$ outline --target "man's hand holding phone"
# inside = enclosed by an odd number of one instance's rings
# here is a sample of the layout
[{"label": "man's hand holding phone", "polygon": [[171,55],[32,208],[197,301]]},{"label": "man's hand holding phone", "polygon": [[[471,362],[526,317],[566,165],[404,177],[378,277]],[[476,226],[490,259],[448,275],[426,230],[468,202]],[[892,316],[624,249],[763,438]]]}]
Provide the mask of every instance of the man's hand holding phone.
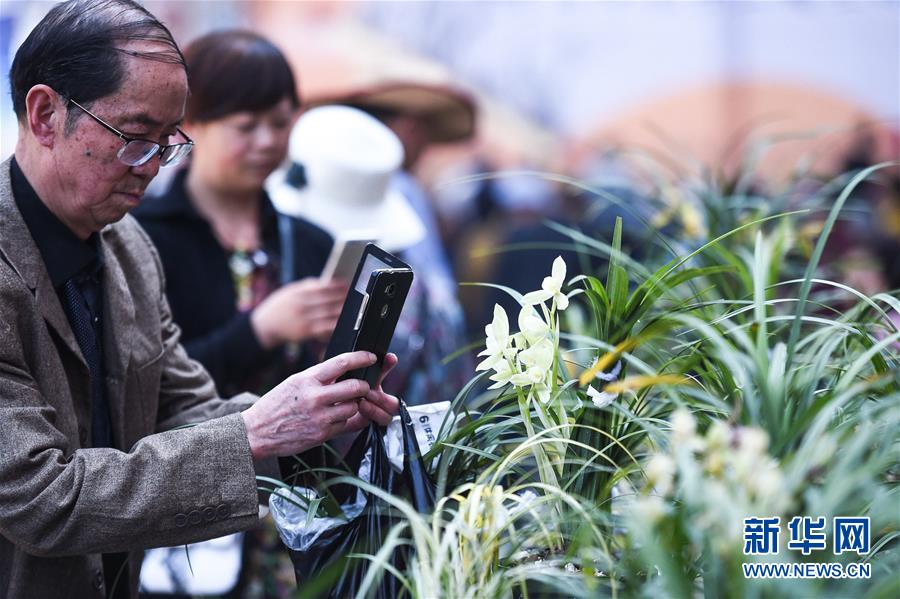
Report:
[{"label": "man's hand holding phone", "polygon": [[383,391],[382,382],[387,375],[398,363],[398,357],[392,353],[387,353],[384,359],[382,369],[374,389],[371,388],[359,403],[359,413],[348,421],[348,427],[354,431],[359,431],[371,422],[375,422],[382,426],[387,426],[399,411],[399,399]]},{"label": "man's hand holding phone", "polygon": [[398,362],[395,354],[387,354],[376,386],[373,390],[365,381],[356,379],[337,380],[349,372],[371,366],[376,363],[376,356],[370,352],[358,351],[341,354],[286,379],[242,413],[253,459],[293,455],[319,445],[339,435],[360,430],[373,421],[386,425],[399,410],[399,399],[382,391],[381,381]]}]

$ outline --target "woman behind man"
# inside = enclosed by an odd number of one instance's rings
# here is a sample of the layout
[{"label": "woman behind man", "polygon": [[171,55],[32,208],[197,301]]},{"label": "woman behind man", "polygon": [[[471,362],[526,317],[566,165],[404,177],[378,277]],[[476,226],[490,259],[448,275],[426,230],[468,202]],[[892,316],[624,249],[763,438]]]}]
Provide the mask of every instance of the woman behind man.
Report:
[{"label": "woman behind man", "polygon": [[221,392],[263,391],[286,374],[297,370],[315,359],[311,347],[298,353],[296,343],[328,340],[335,324],[346,292],[345,284],[317,280],[333,243],[329,235],[308,221],[277,216],[262,186],[266,178],[285,159],[289,136],[300,102],[292,72],[280,50],[256,33],[226,30],[201,37],[185,49],[191,90],[183,126],[197,143],[189,167],[176,174],[168,190],[159,198],[147,199],[134,213],[156,244],[165,269],[168,296],[175,322],[183,329],[182,341],[190,354],[209,370]]},{"label": "woman behind man", "polygon": [[[262,187],[265,179],[283,162],[300,103],[294,77],[286,59],[272,43],[254,33],[234,30],[213,33],[199,38],[185,49],[190,91],[183,127],[196,142],[188,167],[176,173],[164,195],[146,199],[134,213],[157,247],[165,270],[167,296],[188,353],[208,369],[222,394],[250,391],[262,393],[288,375],[317,360],[318,342],[329,340],[346,294],[345,283],[327,283],[317,280],[333,244],[329,235],[306,220],[277,215]],[[205,591],[196,586],[204,574],[198,566],[200,548],[194,546],[193,570],[187,566],[183,547],[151,552],[145,561],[145,573],[155,572],[165,584],[156,590],[189,594],[224,593],[237,577],[237,570],[217,556],[218,567],[207,574],[212,586]],[[264,597],[286,596],[294,578],[285,553],[280,553],[287,564],[286,576],[274,576],[279,554],[266,551],[251,553],[264,562],[262,579]],[[210,552],[230,552],[234,561],[240,559],[240,537],[210,541]],[[248,545],[280,546],[273,533],[251,532]],[[248,551],[244,551],[242,574],[246,583]]]}]

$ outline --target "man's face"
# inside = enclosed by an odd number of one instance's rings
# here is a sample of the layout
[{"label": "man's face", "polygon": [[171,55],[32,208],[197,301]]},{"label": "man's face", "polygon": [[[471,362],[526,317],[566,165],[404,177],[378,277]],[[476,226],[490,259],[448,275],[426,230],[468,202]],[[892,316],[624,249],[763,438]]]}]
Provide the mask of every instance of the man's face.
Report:
[{"label": "man's face", "polygon": [[[52,158],[61,195],[57,210],[64,221],[77,234],[83,237],[121,219],[129,210],[137,206],[144,191],[159,169],[158,156],[138,167],[129,167],[118,160],[117,155],[125,142],[83,112],[70,132],[64,132],[62,122],[52,150]],[[175,142],[175,127],[182,119],[188,91],[186,75],[182,66],[125,55],[126,75],[122,85],[116,93],[93,102],[87,109],[129,137],[146,139],[166,144]],[[142,42],[127,44],[123,49],[139,51],[158,51],[162,48],[157,44]],[[82,111],[70,104],[67,111]]]}]

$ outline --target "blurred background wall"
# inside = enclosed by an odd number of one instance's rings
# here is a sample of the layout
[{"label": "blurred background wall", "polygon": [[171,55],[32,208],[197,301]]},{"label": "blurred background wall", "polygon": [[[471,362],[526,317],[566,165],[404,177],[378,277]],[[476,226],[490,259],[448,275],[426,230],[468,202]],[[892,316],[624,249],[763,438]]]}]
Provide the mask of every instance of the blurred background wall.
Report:
[{"label": "blurred background wall", "polygon": [[[474,93],[482,109],[479,138],[450,156],[476,149],[490,157],[493,168],[524,165],[576,173],[599,151],[620,146],[641,147],[664,156],[695,159],[710,166],[734,168],[739,161],[741,141],[748,137],[790,132],[816,136],[782,142],[768,156],[765,167],[775,174],[802,154],[811,156],[822,169],[832,169],[860,131],[870,131],[879,158],[898,156],[897,124],[900,119],[900,5],[897,1],[775,2],[414,2],[184,1],[156,1],[144,3],[170,26],[181,43],[215,28],[239,26],[262,31],[283,47],[299,71],[302,97],[314,99],[391,78],[453,83]],[[4,73],[0,125],[3,156],[13,152],[16,132],[5,75],[17,46],[53,2],[4,0],[0,4],[0,65]],[[426,177],[433,161],[421,163]]]}]

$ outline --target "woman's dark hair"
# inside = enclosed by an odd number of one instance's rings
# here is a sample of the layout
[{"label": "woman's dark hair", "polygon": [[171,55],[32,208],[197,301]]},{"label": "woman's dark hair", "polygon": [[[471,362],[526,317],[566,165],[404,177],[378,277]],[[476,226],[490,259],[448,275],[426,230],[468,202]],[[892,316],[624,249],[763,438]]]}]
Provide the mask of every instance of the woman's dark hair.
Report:
[{"label": "woman's dark hair", "polygon": [[[32,31],[16,53],[9,75],[14,111],[21,122],[26,116],[25,98],[31,87],[40,84],[48,85],[63,97],[89,106],[94,101],[117,92],[126,78],[124,56],[133,56],[156,61],[185,65],[184,58],[168,29],[146,9],[132,0],[71,0],[55,5]],[[121,47],[132,41],[148,41],[158,43],[169,48],[151,52],[135,52]],[[68,127],[81,115],[81,111],[69,111]]]},{"label": "woman's dark hair", "polygon": [[185,116],[187,121],[202,122],[213,121],[233,113],[246,111],[255,112],[271,108],[287,97],[296,109],[300,102],[293,73],[285,57],[277,47],[265,38],[252,32],[240,30],[228,30],[210,33],[199,38],[186,47],[185,54],[188,66],[188,79],[191,92],[188,102]]}]

